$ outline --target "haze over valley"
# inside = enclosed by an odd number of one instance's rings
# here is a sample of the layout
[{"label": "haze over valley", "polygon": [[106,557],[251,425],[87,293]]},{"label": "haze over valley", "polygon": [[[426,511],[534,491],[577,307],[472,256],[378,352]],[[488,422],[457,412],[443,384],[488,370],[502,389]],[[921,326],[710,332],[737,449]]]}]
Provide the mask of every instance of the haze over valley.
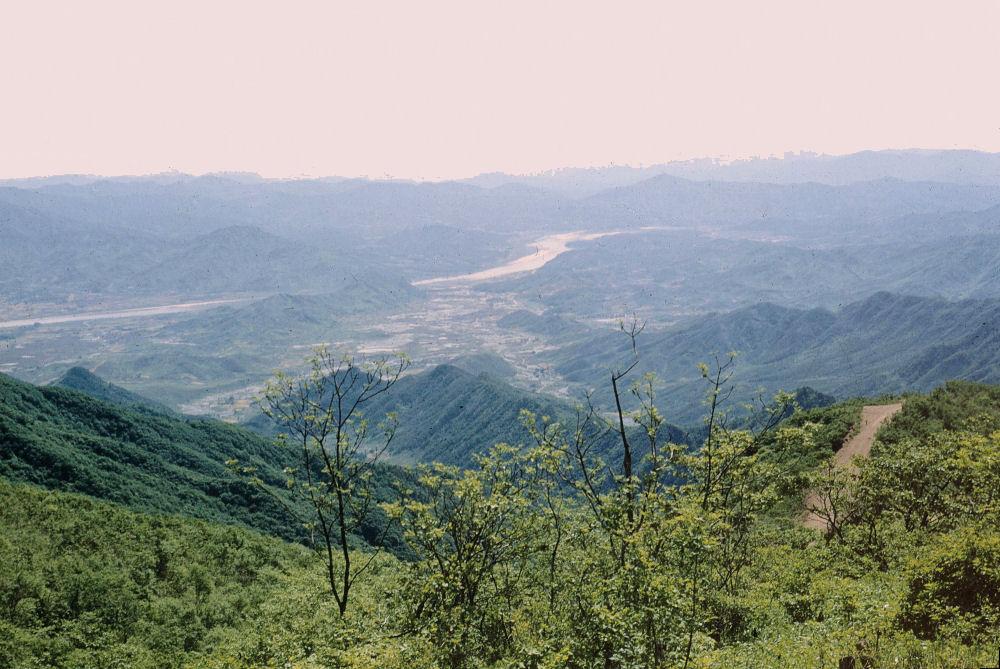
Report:
[{"label": "haze over valley", "polygon": [[[52,179],[9,182],[0,189],[0,371],[36,383],[50,383],[77,365],[180,411],[232,420],[248,418],[254,394],[275,369],[295,369],[316,343],[355,352],[405,351],[413,360],[413,373],[446,363],[498,374],[505,384],[575,402],[592,388],[602,397],[608,372],[627,359],[627,341],[615,330],[618,319],[636,317],[647,324],[641,340],[642,366],[658,370],[671,398],[663,410],[677,423],[698,422],[697,361],[738,349],[741,387],[791,390],[804,385],[837,397],[928,389],[954,376],[994,382],[992,352],[966,343],[992,337],[991,314],[1000,295],[1000,158],[990,153],[913,151],[750,161],[700,172],[685,164],[635,170],[564,171],[530,179],[496,174],[462,183],[295,180],[267,180],[241,175]],[[948,365],[930,351],[964,351]]]}]

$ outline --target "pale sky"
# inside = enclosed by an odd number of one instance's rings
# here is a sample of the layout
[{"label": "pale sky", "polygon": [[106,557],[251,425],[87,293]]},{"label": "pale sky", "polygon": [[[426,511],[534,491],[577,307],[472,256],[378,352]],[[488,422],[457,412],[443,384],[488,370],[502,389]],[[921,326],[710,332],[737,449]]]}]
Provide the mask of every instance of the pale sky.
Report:
[{"label": "pale sky", "polygon": [[143,174],[172,170],[193,173],[238,170],[276,177],[328,175],[451,179],[491,171],[527,173],[558,167],[656,163],[698,157],[743,157],[805,150],[836,154],[879,148],[968,148],[1000,152],[1000,2],[804,0],[613,2],[478,1],[228,2],[169,0],[80,1],[0,0],[0,178],[72,173]]}]

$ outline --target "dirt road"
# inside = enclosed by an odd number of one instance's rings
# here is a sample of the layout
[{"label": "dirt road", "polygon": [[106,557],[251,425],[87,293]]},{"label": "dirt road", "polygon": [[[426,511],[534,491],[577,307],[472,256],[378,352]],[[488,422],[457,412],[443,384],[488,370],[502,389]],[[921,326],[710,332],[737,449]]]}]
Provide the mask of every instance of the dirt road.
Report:
[{"label": "dirt road", "polygon": [[[847,439],[844,444],[835,454],[835,466],[853,471],[858,470],[851,463],[851,458],[856,455],[867,457],[870,453],[875,435],[882,423],[903,408],[901,403],[883,405],[869,405],[863,407],[860,426],[856,434]],[[825,530],[827,526],[827,521],[814,513],[808,512],[802,517],[802,525],[819,530]],[[823,500],[818,493],[813,492],[806,495],[806,508],[815,508],[823,506]]]}]

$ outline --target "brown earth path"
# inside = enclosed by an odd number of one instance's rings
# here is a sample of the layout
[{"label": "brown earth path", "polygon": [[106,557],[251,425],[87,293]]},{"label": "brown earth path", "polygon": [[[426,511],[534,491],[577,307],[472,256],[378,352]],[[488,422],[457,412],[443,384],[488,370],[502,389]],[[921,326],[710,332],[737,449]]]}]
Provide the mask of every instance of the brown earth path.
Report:
[{"label": "brown earth path", "polygon": [[[846,440],[844,444],[835,454],[835,466],[853,471],[858,471],[851,463],[852,457],[856,455],[867,457],[870,453],[876,433],[883,422],[902,409],[902,403],[881,405],[868,405],[863,407],[860,425],[858,431]],[[827,520],[812,512],[807,512],[803,517],[801,522],[805,526],[813,529],[826,530]],[[824,503],[817,493],[812,492],[806,495],[806,508],[820,508]]]}]

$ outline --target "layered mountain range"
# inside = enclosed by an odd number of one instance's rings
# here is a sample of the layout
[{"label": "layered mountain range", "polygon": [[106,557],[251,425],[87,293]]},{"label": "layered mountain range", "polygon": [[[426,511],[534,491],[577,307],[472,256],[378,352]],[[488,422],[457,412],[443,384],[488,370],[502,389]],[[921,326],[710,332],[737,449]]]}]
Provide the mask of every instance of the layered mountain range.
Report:
[{"label": "layered mountain range", "polygon": [[[336,179],[278,181],[240,174],[103,179],[82,177],[11,181],[0,187],[0,312],[21,326],[0,328],[0,370],[37,383],[53,381],[75,365],[97,371],[110,381],[177,409],[245,420],[253,395],[276,368],[295,370],[316,343],[372,355],[396,349],[409,353],[418,372],[453,362],[474,372],[489,371],[522,391],[552,393],[571,405],[591,389],[606,407],[608,373],[630,354],[614,323],[633,314],[648,327],[637,342],[642,367],[658,371],[672,422],[693,425],[701,413],[696,363],[739,349],[738,380],[745,390],[810,387],[839,396],[929,388],[951,377],[995,380],[993,312],[1000,290],[1000,161],[990,153],[917,151],[868,153],[842,157],[799,155],[780,160],[674,164],[644,169],[571,170],[527,177],[494,174],[464,182],[430,183]],[[428,284],[421,280],[469,274],[540,252],[548,235],[569,232],[581,234],[534,271]],[[130,317],[124,308],[229,300],[147,317]],[[82,317],[109,311],[115,319],[41,323],[45,316]],[[442,454],[460,446],[414,446],[415,452]]]}]

